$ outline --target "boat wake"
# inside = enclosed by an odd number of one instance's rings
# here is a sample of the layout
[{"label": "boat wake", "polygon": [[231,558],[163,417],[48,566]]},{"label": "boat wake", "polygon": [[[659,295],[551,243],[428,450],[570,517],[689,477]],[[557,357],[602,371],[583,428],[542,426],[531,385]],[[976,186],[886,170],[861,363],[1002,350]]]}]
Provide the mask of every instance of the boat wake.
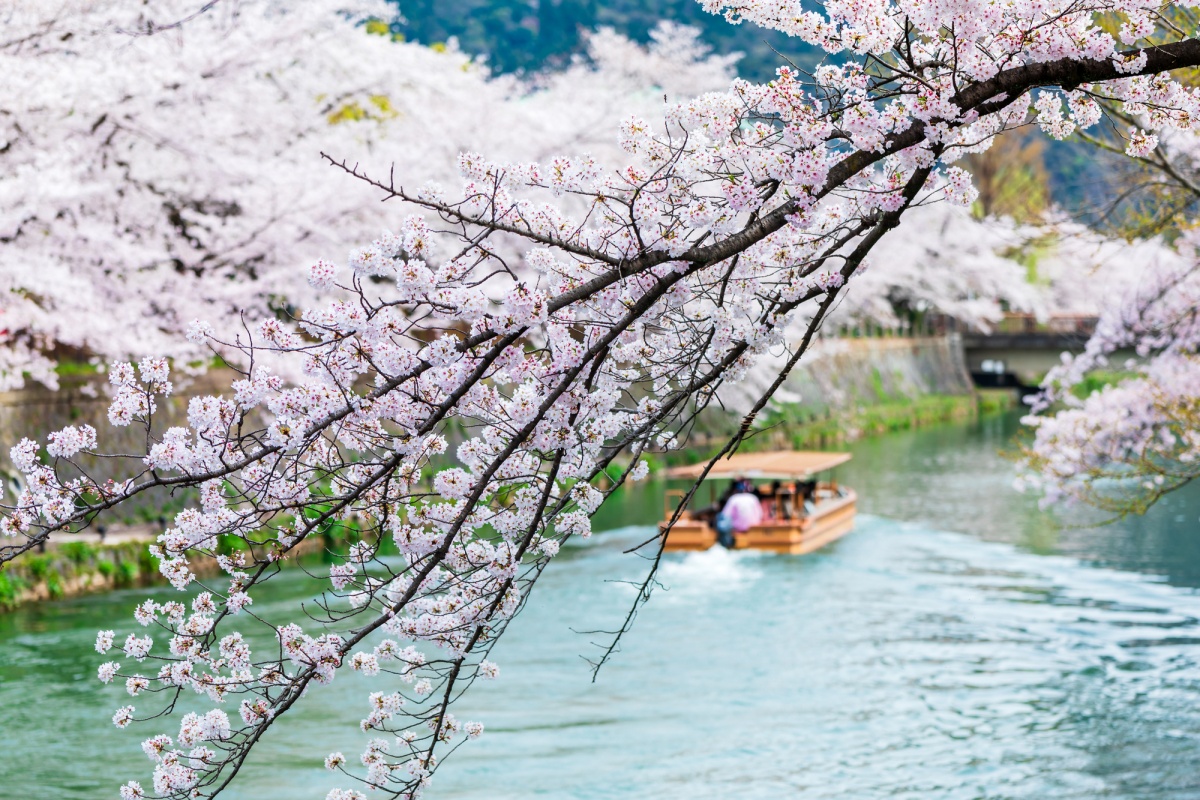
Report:
[{"label": "boat wake", "polygon": [[674,557],[664,560],[659,569],[658,580],[666,591],[657,599],[666,602],[685,600],[690,601],[701,595],[709,596],[715,593],[727,594],[744,590],[759,580],[764,575],[760,565],[763,554],[756,551],[731,551],[719,546],[708,550],[685,553],[680,559]]}]

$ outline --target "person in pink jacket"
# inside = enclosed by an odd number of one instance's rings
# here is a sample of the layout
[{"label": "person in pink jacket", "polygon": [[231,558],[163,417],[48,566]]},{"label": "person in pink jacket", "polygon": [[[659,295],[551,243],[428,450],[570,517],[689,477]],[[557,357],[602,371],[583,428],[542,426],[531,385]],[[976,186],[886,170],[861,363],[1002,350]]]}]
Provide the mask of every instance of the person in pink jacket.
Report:
[{"label": "person in pink jacket", "polygon": [[717,518],[715,526],[717,530],[719,542],[726,547],[732,547],[734,542],[733,537],[733,532],[744,532],[752,527],[761,523],[763,516],[762,505],[757,495],[747,492],[738,492],[729,497]]}]

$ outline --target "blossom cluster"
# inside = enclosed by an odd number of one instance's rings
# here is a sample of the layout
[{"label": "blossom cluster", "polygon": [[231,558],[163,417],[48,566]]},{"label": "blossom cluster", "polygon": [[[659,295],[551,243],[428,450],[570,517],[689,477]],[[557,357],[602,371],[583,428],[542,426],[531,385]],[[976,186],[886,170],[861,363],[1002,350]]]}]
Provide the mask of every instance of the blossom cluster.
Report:
[{"label": "blossom cluster", "polygon": [[[1027,423],[1035,429],[1035,438],[1024,454],[1027,471],[1018,485],[1042,491],[1044,502],[1079,501],[1113,513],[1142,512],[1165,494],[1200,476],[1200,358],[1200,322],[1195,311],[1200,305],[1200,244],[1193,231],[1180,238],[1174,251],[1164,249],[1108,288],[1110,298],[1082,354],[1064,357],[1062,364],[1049,372]],[[1081,396],[1077,391],[1093,373],[1115,373],[1121,378]]]}]

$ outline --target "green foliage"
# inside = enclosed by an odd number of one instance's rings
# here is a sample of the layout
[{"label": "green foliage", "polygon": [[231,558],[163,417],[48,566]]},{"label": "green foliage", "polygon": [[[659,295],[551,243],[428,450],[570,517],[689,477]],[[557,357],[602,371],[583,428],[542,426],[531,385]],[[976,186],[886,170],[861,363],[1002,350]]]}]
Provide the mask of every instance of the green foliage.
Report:
[{"label": "green foliage", "polygon": [[366,32],[370,35],[389,35],[391,31],[390,24],[382,20],[375,18],[366,20],[365,27]]},{"label": "green foliage", "polygon": [[388,28],[410,40],[426,44],[446,42],[453,36],[466,53],[486,56],[491,69],[499,73],[532,72],[547,68],[561,68],[584,51],[583,34],[602,26],[611,27],[635,40],[645,42],[658,21],[665,20],[699,27],[703,40],[718,53],[744,52],[738,72],[749,79],[770,80],[787,57],[806,69],[813,69],[824,54],[814,48],[787,35],[748,24],[731,25],[719,16],[706,13],[695,0],[404,0],[396,2],[404,18]]},{"label": "green foliage", "polygon": [[1108,386],[1116,385],[1127,379],[1136,377],[1139,373],[1123,370],[1098,370],[1086,374],[1083,379],[1072,387],[1072,393],[1081,400],[1094,393]]},{"label": "green foliage", "polygon": [[345,122],[358,121],[367,118],[367,112],[358,102],[350,102],[342,106],[327,116],[328,122],[334,125]]},{"label": "green foliage", "polygon": [[37,581],[45,580],[51,572],[52,563],[49,555],[32,555],[25,558],[24,566],[27,572]]},{"label": "green foliage", "polygon": [[1041,276],[1038,269],[1038,264],[1042,258],[1051,253],[1058,241],[1058,237],[1053,234],[1044,234],[1030,239],[1015,247],[1010,248],[1001,253],[1002,256],[1014,261],[1024,267],[1026,271],[1026,281],[1032,285],[1048,285],[1048,280]]},{"label": "green foliage", "polygon": [[94,376],[100,374],[100,369],[99,364],[88,361],[81,361],[66,359],[61,359],[56,362],[54,369],[55,373],[61,377],[78,377],[89,378]]},{"label": "green foliage", "polygon": [[871,382],[873,391],[877,400],[881,401],[886,400],[888,396],[885,390],[881,373],[877,367],[872,367]]},{"label": "green foliage", "polygon": [[154,575],[159,575],[159,559],[148,552],[148,548],[141,546],[138,549],[136,563],[138,570],[141,574]]},{"label": "green foliage", "polygon": [[107,560],[101,560],[97,562],[96,567],[97,572],[103,576],[111,579],[114,575],[116,571],[116,566],[114,562]]},{"label": "green foliage", "polygon": [[1017,403],[1017,399],[1013,391],[1008,389],[977,389],[977,396],[978,400],[977,405],[979,416],[987,416],[1006,412],[1012,410]]},{"label": "green foliage", "polygon": [[98,550],[87,542],[74,541],[65,543],[59,547],[59,552],[72,564],[78,567],[95,558]]},{"label": "green foliage", "polygon": [[399,116],[399,112],[394,107],[388,95],[369,95],[366,105],[353,101],[347,102],[327,115],[327,120],[331,125],[366,120],[373,120],[379,122]]},{"label": "green foliage", "polygon": [[385,118],[397,117],[399,114],[392,104],[390,98],[386,95],[372,95],[368,97],[368,101],[376,110],[378,116]]},{"label": "green foliage", "polygon": [[218,538],[216,551],[219,555],[231,555],[236,552],[248,550],[249,547],[243,538],[227,534],[221,534]]},{"label": "green foliage", "polygon": [[140,576],[141,572],[137,563],[133,561],[122,559],[116,563],[116,572],[114,580],[115,585],[120,586],[131,586],[135,584]]},{"label": "green foliage", "polygon": [[26,583],[20,576],[7,572],[0,572],[0,610],[6,610],[16,607],[19,594],[26,588]]}]

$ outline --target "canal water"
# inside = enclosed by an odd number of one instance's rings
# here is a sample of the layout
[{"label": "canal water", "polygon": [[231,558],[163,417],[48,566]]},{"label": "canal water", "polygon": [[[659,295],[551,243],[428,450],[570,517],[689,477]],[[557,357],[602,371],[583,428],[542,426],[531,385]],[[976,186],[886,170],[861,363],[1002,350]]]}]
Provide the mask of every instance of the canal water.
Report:
[{"label": "canal water", "polygon": [[[600,636],[578,632],[614,628],[624,615],[645,562],[622,551],[648,536],[661,507],[661,485],[647,484],[601,509],[597,536],[556,559],[494,656],[503,670],[498,682],[475,685],[457,716],[484,721],[488,732],[450,757],[434,780],[431,798],[1039,798],[1200,798],[1200,491],[1169,496],[1145,518],[1092,528],[1078,511],[1040,512],[1034,500],[1011,491],[1012,468],[998,453],[1011,445],[1016,419],[999,418],[862,441],[840,477],[859,491],[861,513],[855,532],[821,553],[800,557],[719,551],[668,556],[656,594],[595,684],[586,662]],[[42,605],[0,618],[0,797],[105,798],[130,777],[146,781],[150,768],[137,743],[151,731],[117,731],[107,721],[122,694],[93,680],[99,657],[90,650],[96,628],[123,625],[140,591]],[[319,800],[334,782],[319,763],[330,750],[359,753],[368,682],[345,676],[309,695],[290,725],[273,730],[231,797],[243,800]],[[283,580],[254,607],[277,614],[307,591],[296,575]]]}]

